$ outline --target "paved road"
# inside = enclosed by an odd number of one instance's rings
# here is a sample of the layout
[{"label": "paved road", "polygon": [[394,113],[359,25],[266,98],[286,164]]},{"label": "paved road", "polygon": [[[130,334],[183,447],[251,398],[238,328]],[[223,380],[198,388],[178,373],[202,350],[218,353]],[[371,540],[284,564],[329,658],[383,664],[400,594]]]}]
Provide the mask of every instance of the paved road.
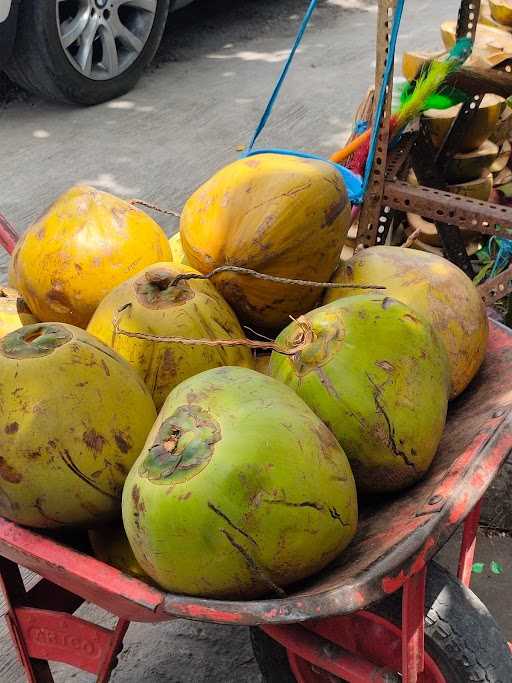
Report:
[{"label": "paved road", "polygon": [[[0,129],[2,133],[2,162],[0,166],[0,208],[22,232],[62,190],[77,182],[86,182],[128,198],[139,197],[166,207],[179,209],[189,194],[215,170],[236,157],[237,147],[247,141],[281,65],[306,4],[305,0],[203,0],[172,17],[156,60],[136,90],[120,100],[86,110],[49,104],[25,95],[0,76]],[[261,144],[300,148],[326,154],[345,139],[355,108],[373,76],[375,7],[371,0],[323,0]],[[164,682],[186,683],[260,681],[245,630],[181,622],[155,626],[132,625],[115,679],[117,683]],[[423,0],[408,0],[400,46],[433,48],[440,44],[438,27],[441,20],[455,17],[457,0],[434,3]],[[23,678],[7,638],[0,632],[0,681],[22,682]],[[477,586],[487,600],[497,605],[508,576],[482,575]],[[485,546],[486,557],[507,562],[512,548],[493,541]],[[91,677],[59,666],[58,683],[91,681]],[[108,616],[87,606],[82,614],[108,625]],[[177,228],[172,219],[159,220],[170,234]],[[0,255],[0,277],[5,273],[6,257]],[[454,551],[448,551],[448,561],[453,561]]]}]

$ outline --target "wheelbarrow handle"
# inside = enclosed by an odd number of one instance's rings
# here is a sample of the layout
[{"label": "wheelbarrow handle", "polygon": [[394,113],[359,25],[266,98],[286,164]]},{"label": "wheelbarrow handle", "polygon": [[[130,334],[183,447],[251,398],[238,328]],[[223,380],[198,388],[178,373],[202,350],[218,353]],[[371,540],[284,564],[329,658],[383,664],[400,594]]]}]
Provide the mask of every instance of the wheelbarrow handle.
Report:
[{"label": "wheelbarrow handle", "polygon": [[14,228],[0,212],[0,245],[5,249],[8,254],[12,253],[17,242],[19,238]]}]

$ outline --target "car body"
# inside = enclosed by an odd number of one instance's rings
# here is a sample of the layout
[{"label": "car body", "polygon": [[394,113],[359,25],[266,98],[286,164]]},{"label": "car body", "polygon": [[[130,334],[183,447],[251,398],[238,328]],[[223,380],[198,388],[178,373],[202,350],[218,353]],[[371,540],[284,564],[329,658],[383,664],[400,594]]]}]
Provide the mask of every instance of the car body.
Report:
[{"label": "car body", "polygon": [[47,98],[86,105],[99,103],[125,93],[134,85],[157,50],[169,12],[185,7],[194,0],[0,0],[0,70],[5,70],[10,78],[26,89]]}]

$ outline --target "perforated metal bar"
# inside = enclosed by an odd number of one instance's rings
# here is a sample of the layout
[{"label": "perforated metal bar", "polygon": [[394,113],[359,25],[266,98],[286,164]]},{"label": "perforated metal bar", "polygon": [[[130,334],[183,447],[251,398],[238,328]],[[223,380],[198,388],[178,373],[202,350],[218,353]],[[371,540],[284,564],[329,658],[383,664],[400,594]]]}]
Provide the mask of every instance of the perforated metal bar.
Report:
[{"label": "perforated metal bar", "polygon": [[507,238],[512,238],[512,208],[502,206],[465,197],[448,192],[423,186],[414,186],[402,181],[385,182],[383,197],[383,204],[402,211],[417,213],[429,220],[446,222],[451,225],[456,225],[464,229]]},{"label": "perforated metal bar", "polygon": [[457,39],[464,37],[468,37],[474,42],[480,9],[481,1],[479,0],[462,0],[460,6],[458,16],[456,34]]},{"label": "perforated metal bar", "polygon": [[381,121],[373,121],[373,125],[378,127],[379,131],[377,148],[366,195],[360,214],[357,243],[365,248],[382,242],[381,234],[385,231],[384,223],[388,220],[381,216],[381,201],[384,183],[389,139],[389,123],[391,112],[392,88],[392,71],[388,84],[381,83],[388,63],[389,55],[389,43],[392,24],[396,6],[396,0],[380,0],[379,7],[377,29],[377,48],[375,82],[376,97],[374,99],[375,104],[373,114],[375,119],[376,104],[381,86],[386,89],[386,97],[384,110]]},{"label": "perforated metal bar", "polygon": [[507,268],[507,269],[497,276],[485,282],[478,288],[483,300],[485,304],[489,306],[508,295],[512,293],[512,265]]}]

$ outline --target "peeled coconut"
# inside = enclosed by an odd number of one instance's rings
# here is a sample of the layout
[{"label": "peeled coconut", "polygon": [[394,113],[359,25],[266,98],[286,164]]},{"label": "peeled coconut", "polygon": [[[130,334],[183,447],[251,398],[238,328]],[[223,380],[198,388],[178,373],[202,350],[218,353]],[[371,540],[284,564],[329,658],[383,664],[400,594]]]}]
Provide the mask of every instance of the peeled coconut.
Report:
[{"label": "peeled coconut", "polygon": [[[407,214],[408,223],[405,227],[406,235],[409,237],[418,230],[420,231],[411,246],[427,252],[443,256],[442,243],[440,235],[438,234],[436,224],[427,220],[416,214]],[[468,255],[472,255],[481,248],[480,239],[480,234],[476,232],[463,230],[463,234],[465,247]]]},{"label": "peeled coconut", "polygon": [[188,261],[182,246],[181,237],[180,233],[178,232],[169,239],[169,243],[171,251],[171,258],[172,262],[180,264],[189,265]]},{"label": "peeled coconut", "polygon": [[496,159],[490,167],[490,171],[494,174],[498,174],[506,168],[509,162],[511,156],[512,146],[510,142],[507,140],[504,141],[499,150],[499,153]]},{"label": "peeled coconut", "polygon": [[[454,398],[464,390],[477,372],[485,357],[488,335],[488,324],[484,305],[477,289],[463,271],[442,257],[414,250],[387,246],[371,247],[360,252],[349,261],[341,264],[332,281],[349,284],[375,283],[386,287],[386,294],[410,306],[413,311],[431,323],[445,346],[448,356],[451,379],[450,398]],[[330,289],[323,302],[328,303],[340,298],[356,294],[359,290],[343,289]]]},{"label": "peeled coconut", "polygon": [[485,140],[476,150],[456,154],[448,161],[447,172],[447,178],[452,183],[461,183],[479,178],[486,175],[493,167],[498,158],[499,152],[498,146],[489,140]]},{"label": "peeled coconut", "polygon": [[89,530],[88,534],[90,543],[94,554],[96,558],[118,569],[124,573],[145,581],[152,581],[137,561],[134,555],[121,522],[120,521],[110,524],[102,525],[101,527]]},{"label": "peeled coconut", "polygon": [[0,286],[0,338],[13,331],[23,326],[38,322],[31,312],[26,303],[16,290],[10,287]]},{"label": "peeled coconut", "polygon": [[190,339],[238,339],[246,337],[234,313],[209,280],[184,280],[173,285],[174,279],[181,274],[199,274],[195,270],[187,266],[169,262],[156,264],[145,269],[110,292],[101,303],[94,314],[87,328],[89,332],[114,349],[135,368],[144,381],[151,393],[158,409],[162,406],[170,391],[183,380],[210,368],[226,365],[239,365],[253,368],[253,361],[251,351],[243,346],[218,346],[196,345],[132,338],[115,332],[114,323],[120,309],[124,307],[119,320],[120,328],[129,332]]},{"label": "peeled coconut", "polygon": [[[286,278],[328,281],[336,267],[351,220],[351,210],[342,177],[333,165],[323,161],[276,154],[263,154],[236,161],[219,171],[189,198],[182,213],[180,228],[182,244],[190,265],[205,274],[224,264],[245,267],[262,273]],[[241,321],[256,327],[270,329],[283,327],[289,320],[312,308],[321,296],[321,289],[265,281],[239,273],[225,273],[214,278],[215,285],[234,309]]]},{"label": "peeled coconut", "polygon": [[171,592],[217,598],[252,598],[266,594],[280,594],[282,588],[322,569],[343,551],[355,534],[357,519],[357,500],[353,477],[346,457],[333,435],[293,391],[271,378],[246,368],[227,367],[210,370],[183,382],[169,396],[137,462],[127,478],[123,496],[123,520],[129,541],[140,565],[162,587]]},{"label": "peeled coconut", "polygon": [[445,54],[443,51],[437,51],[435,52],[406,52],[403,54],[402,65],[402,73],[406,80],[410,82],[416,79],[424,65],[436,60],[442,59]]},{"label": "peeled coconut", "polygon": [[[486,141],[494,130],[505,107],[505,99],[495,94],[485,94],[475,118],[467,125],[467,129],[462,137],[457,151],[468,152],[476,149]],[[429,109],[423,112],[422,116],[426,123],[434,145],[440,147],[463,105],[461,103],[447,109]]]},{"label": "peeled coconut", "polygon": [[[312,328],[313,340],[292,357],[272,353],[270,367],[271,375],[293,389],[332,431],[348,456],[359,489],[368,492],[387,492],[400,490],[418,481],[430,466],[441,438],[446,418],[449,384],[447,359],[443,346],[431,326],[406,305],[384,295],[365,294],[336,301],[310,312],[303,318]],[[278,342],[285,346],[293,345],[301,328],[295,320],[278,336]]]},{"label": "peeled coconut", "polygon": [[0,462],[0,515],[24,525],[39,527],[56,527],[76,525],[95,525],[119,515],[123,483],[156,417],[156,411],[150,395],[136,373],[123,359],[86,332],[75,327],[56,323],[39,323],[21,328],[0,339],[0,392],[2,444]]},{"label": "peeled coconut", "polygon": [[42,321],[59,321],[85,327],[100,301],[111,289],[152,263],[170,259],[170,247],[165,233],[150,217],[132,205],[110,194],[85,186],[75,186],[60,196],[52,206],[25,233],[15,247],[10,266],[9,279],[20,291],[34,314]]},{"label": "peeled coconut", "polygon": [[492,18],[499,24],[509,27],[512,27],[512,2],[509,0],[489,0],[489,5]]},{"label": "peeled coconut", "polygon": [[[485,24],[489,23],[484,21],[477,24],[476,33],[472,54],[466,63],[469,66],[477,66],[481,68],[494,68],[512,57],[512,35],[504,28]],[[441,36],[445,47],[448,51],[456,44],[456,33],[457,21],[444,21],[441,26]]]}]

